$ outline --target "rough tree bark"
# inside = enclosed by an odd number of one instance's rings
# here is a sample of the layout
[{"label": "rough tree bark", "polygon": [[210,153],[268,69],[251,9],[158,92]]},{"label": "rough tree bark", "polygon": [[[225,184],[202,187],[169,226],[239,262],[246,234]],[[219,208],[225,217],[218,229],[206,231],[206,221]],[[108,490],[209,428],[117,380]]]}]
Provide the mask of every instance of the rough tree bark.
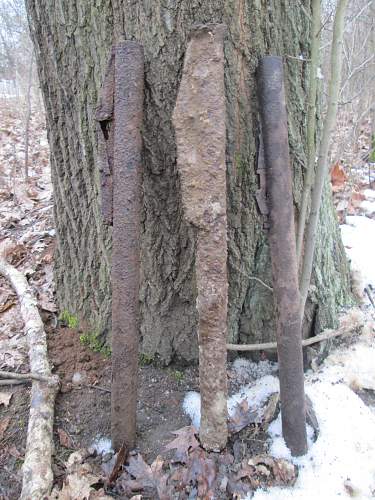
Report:
[{"label": "rough tree bark", "polygon": [[[55,212],[57,231],[56,280],[60,307],[78,315],[100,333],[110,330],[110,296],[109,277],[111,233],[102,223],[98,193],[100,184],[97,163],[97,149],[94,119],[95,108],[111,46],[114,32],[143,43],[145,53],[145,92],[143,206],[141,246],[142,257],[141,298],[142,351],[150,355],[158,355],[164,363],[178,358],[188,361],[198,358],[197,341],[196,287],[193,270],[196,240],[194,232],[183,219],[180,185],[176,164],[176,147],[171,117],[176,99],[188,34],[195,23],[225,23],[229,31],[224,46],[227,125],[226,157],[227,175],[229,301],[228,306],[228,341],[233,342],[260,342],[274,339],[274,321],[271,292],[258,281],[248,277],[256,276],[266,283],[271,283],[269,248],[255,201],[258,180],[256,162],[259,119],[255,80],[255,70],[260,56],[267,53],[285,56],[290,151],[292,156],[294,203],[297,210],[300,203],[306,159],[306,140],[304,129],[307,108],[306,95],[307,73],[306,63],[288,56],[309,56],[310,21],[306,13],[310,11],[310,3],[306,0],[304,10],[290,0],[262,2],[258,0],[140,0],[93,0],[89,2],[74,0],[27,0],[27,6],[46,109],[56,207]],[[314,285],[311,289],[305,326],[305,335],[333,325],[338,306],[345,302],[349,286],[347,267],[328,187],[324,196],[314,267]]]}]

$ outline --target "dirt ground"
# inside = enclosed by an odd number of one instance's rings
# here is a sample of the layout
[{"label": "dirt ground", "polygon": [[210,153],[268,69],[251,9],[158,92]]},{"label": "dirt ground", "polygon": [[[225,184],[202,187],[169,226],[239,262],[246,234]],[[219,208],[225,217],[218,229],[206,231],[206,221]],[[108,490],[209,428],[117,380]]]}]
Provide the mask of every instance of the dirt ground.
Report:
[{"label": "dirt ground", "polygon": [[[49,358],[54,372],[60,376],[62,383],[61,392],[57,395],[54,434],[54,477],[60,487],[66,477],[66,461],[73,450],[90,449],[99,438],[110,438],[110,394],[111,366],[110,359],[99,352],[95,352],[82,342],[82,330],[67,327],[58,319],[59,313],[54,302],[53,257],[55,232],[52,212],[53,198],[51,181],[49,176],[48,145],[46,140],[43,115],[33,113],[30,135],[29,169],[30,179],[28,185],[24,183],[22,169],[24,155],[23,132],[23,118],[11,104],[0,103],[0,117],[2,124],[0,139],[0,220],[1,226],[0,243],[7,238],[17,243],[16,249],[9,258],[10,262],[26,275],[38,301],[39,309],[45,323],[48,336]],[[182,401],[187,391],[199,391],[197,366],[186,367],[172,366],[161,368],[147,363],[147,359],[141,358],[138,415],[138,451],[147,463],[153,462],[158,455],[168,456],[164,448],[174,437],[172,432],[191,424],[188,418],[183,412]],[[25,450],[30,398],[30,384],[8,386],[0,386],[0,445],[0,500],[12,500],[19,497],[21,486],[21,469]],[[0,370],[28,372],[27,350],[16,296],[7,282],[0,276]],[[244,457],[264,454],[267,450],[267,433],[261,427],[247,426],[231,438],[225,453],[218,458],[202,457],[200,464],[206,468],[216,459],[219,471],[223,478],[241,470]],[[349,213],[359,213],[362,196],[353,196],[353,189],[349,190],[345,175],[338,176],[331,178],[340,218]],[[95,457],[93,452],[92,465],[98,474],[102,473],[108,456]],[[375,406],[374,391],[360,390],[358,394],[367,405]],[[228,371],[231,393],[236,392],[241,384],[247,382],[231,379],[231,369]],[[119,498],[129,498],[123,493],[113,489],[106,493]],[[172,498],[199,498],[199,494],[192,489],[190,496],[177,496]],[[225,489],[214,498],[232,498]],[[155,498],[155,489],[148,494],[143,490],[143,498]],[[359,178],[368,174],[359,171]],[[358,190],[364,188],[359,181]]]},{"label": "dirt ground", "polygon": [[[110,392],[111,364],[109,359],[85,346],[80,341],[80,331],[64,327],[54,328],[47,326],[49,355],[53,370],[61,378],[62,386],[56,400],[54,436],[55,446],[55,477],[58,484],[64,477],[65,472],[63,464],[73,450],[91,447],[96,439],[110,437]],[[138,413],[138,447],[135,451],[139,452],[147,463],[151,463],[159,454],[163,453],[165,447],[173,438],[172,432],[190,424],[189,418],[182,411],[182,401],[187,391],[199,391],[198,370],[196,366],[185,368],[170,366],[166,368],[159,368],[152,365],[147,365],[140,368],[140,379]],[[0,408],[0,422],[9,419],[9,424],[0,442],[0,500],[16,500],[20,493],[22,460],[25,450],[30,394],[29,387],[18,385],[1,389],[12,393],[11,404],[6,408]],[[248,453],[255,454],[264,452],[267,446],[266,442],[267,436],[263,433],[255,433],[253,428],[245,429],[230,442],[229,448],[239,462]],[[59,437],[62,430],[64,438]],[[231,389],[237,389],[235,383]]]},{"label": "dirt ground", "polygon": [[[59,444],[59,430],[63,430],[70,438],[72,449],[89,448],[96,438],[110,437],[110,395],[109,391],[111,374],[110,360],[81,344],[78,331],[67,328],[51,329],[48,336],[49,356],[55,371],[61,378],[62,388],[56,399],[55,435],[56,453],[55,458],[58,463],[64,461],[71,450]],[[151,366],[142,366],[140,372],[140,381],[138,419],[138,436],[139,450],[146,461],[153,461],[166,444],[173,438],[172,431],[189,424],[188,419],[182,412],[181,402],[187,390],[197,390],[198,386],[197,369],[193,367],[182,371],[172,367],[161,369]],[[17,499],[20,489],[20,469],[25,448],[29,405],[29,388],[22,386],[10,386],[8,390],[13,393],[11,403],[8,408],[0,409],[0,421],[6,418],[10,419],[8,427],[0,444],[0,498],[9,499]],[[72,379],[75,374],[81,374],[82,383],[72,383]]]}]

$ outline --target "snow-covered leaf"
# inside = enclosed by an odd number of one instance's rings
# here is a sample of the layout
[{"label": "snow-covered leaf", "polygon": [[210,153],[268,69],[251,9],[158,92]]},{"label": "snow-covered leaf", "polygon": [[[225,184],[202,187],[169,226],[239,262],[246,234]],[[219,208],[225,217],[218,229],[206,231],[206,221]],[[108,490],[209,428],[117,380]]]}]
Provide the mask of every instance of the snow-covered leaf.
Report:
[{"label": "snow-covered leaf", "polygon": [[261,419],[259,418],[258,411],[249,409],[248,401],[245,399],[235,406],[233,411],[229,419],[228,424],[228,430],[232,433],[236,433],[240,431],[244,428],[251,424],[261,424]]}]

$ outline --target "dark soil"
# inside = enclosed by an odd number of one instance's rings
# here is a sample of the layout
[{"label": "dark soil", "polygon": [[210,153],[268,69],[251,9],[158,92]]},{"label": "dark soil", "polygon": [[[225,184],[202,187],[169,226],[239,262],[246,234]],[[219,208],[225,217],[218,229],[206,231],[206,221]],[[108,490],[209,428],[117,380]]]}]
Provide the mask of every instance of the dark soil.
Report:
[{"label": "dark soil", "polygon": [[[49,328],[48,338],[49,356],[54,372],[60,376],[62,385],[56,401],[54,475],[59,484],[64,477],[64,469],[63,464],[74,449],[90,448],[97,437],[110,438],[110,395],[111,361],[101,354],[94,352],[80,342],[80,332],[67,328]],[[138,449],[147,463],[151,463],[158,455],[164,452],[165,445],[174,439],[173,431],[190,424],[190,419],[182,412],[182,401],[187,391],[199,389],[198,369],[196,366],[185,368],[171,366],[164,368],[149,365],[140,367],[140,380],[138,414]],[[9,407],[0,409],[0,420],[9,417],[9,424],[0,443],[0,500],[12,500],[19,497],[21,486],[21,468],[25,450],[30,394],[30,387],[24,385],[2,388],[3,392],[7,391],[14,392]],[[232,437],[227,449],[233,454],[235,462],[239,462],[246,456],[262,453],[266,450],[267,433],[249,427]],[[59,434],[62,430],[67,435],[70,443],[68,447],[61,445]],[[78,373],[81,378],[80,383],[74,383]]]},{"label": "dark soil", "polygon": [[[89,448],[97,437],[110,437],[110,395],[111,363],[109,359],[81,344],[78,331],[67,328],[50,329],[48,341],[49,357],[54,370],[61,377],[62,387],[56,401],[55,428],[56,464],[55,474],[59,475],[58,467],[72,451],[62,446],[59,441],[58,429],[65,431],[70,438],[73,449]],[[188,390],[198,390],[198,367],[180,368],[158,368],[152,365],[140,367],[140,380],[138,414],[138,450],[147,462],[152,461],[174,437],[171,432],[191,423],[182,411],[182,400]],[[0,422],[5,418],[10,418],[8,427],[0,441],[0,500],[12,500],[19,497],[21,482],[20,470],[25,450],[27,425],[29,410],[29,386],[11,386],[0,389],[4,392],[14,392],[9,407],[0,406]],[[79,373],[82,378],[82,384],[74,384],[72,380],[74,375]]]},{"label": "dark soil", "polygon": [[[110,360],[82,345],[77,331],[64,328],[49,336],[49,353],[51,361],[62,381],[62,390],[57,399],[56,406],[56,426],[60,427],[70,435],[76,448],[89,448],[97,436],[110,438],[110,395],[111,365]],[[140,380],[138,414],[138,437],[139,449],[146,461],[153,460],[166,444],[173,439],[172,431],[189,424],[189,420],[182,412],[181,402],[187,390],[198,390],[198,372],[196,367],[176,370],[172,367],[160,368],[150,365],[140,367]],[[73,384],[72,379],[78,372],[83,378],[82,384]]]}]

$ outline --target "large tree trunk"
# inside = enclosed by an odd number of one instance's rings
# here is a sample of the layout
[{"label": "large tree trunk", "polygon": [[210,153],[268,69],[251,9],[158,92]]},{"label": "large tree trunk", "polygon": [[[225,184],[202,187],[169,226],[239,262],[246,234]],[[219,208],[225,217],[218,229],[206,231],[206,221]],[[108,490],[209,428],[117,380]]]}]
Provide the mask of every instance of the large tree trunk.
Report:
[{"label": "large tree trunk", "polygon": [[[101,220],[95,130],[95,106],[113,39],[121,35],[142,42],[145,53],[144,177],[141,297],[143,352],[159,356],[165,363],[175,359],[190,361],[197,358],[197,337],[196,290],[193,269],[196,235],[183,219],[180,188],[176,167],[176,149],[172,119],[189,31],[194,23],[224,23],[229,27],[225,45],[225,80],[227,104],[227,143],[229,314],[228,318],[229,340],[244,342],[266,341],[274,338],[273,302],[270,291],[248,276],[256,276],[267,283],[271,283],[271,270],[267,237],[254,199],[258,184],[256,161],[259,120],[255,81],[258,57],[264,54],[284,55],[289,119],[290,146],[294,176],[294,200],[297,210],[301,198],[306,151],[305,143],[307,63],[289,56],[309,55],[309,2],[305,1],[305,13],[294,1],[226,0],[137,0],[93,0],[86,2],[75,0],[28,0],[27,5],[47,114],[53,180],[55,189],[55,215],[57,230],[56,282],[60,308],[78,315],[91,329],[94,324],[98,332],[110,331],[110,288],[109,277],[111,233]],[[315,262],[315,287],[310,297],[305,331],[333,325],[338,305],[343,305],[348,293],[348,271],[328,187],[324,199]]]}]

